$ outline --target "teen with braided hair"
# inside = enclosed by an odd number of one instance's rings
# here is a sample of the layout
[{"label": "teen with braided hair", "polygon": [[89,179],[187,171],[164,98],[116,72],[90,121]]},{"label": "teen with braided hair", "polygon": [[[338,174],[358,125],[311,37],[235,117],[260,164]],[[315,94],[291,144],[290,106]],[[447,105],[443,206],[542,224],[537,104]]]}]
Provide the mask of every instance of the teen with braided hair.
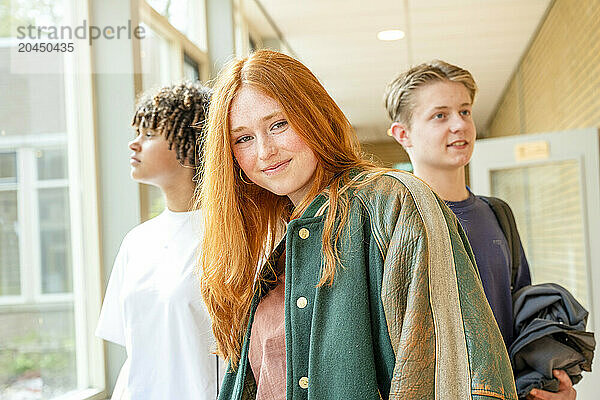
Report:
[{"label": "teen with braided hair", "polygon": [[201,222],[200,211],[193,209],[193,195],[196,188],[195,177],[199,165],[202,143],[200,138],[211,94],[209,89],[198,84],[186,82],[146,93],[139,100],[132,124],[138,135],[128,144],[131,151],[131,176],[134,180],[159,187],[166,200],[166,209],[158,216],[134,228],[126,235],[115,261],[97,328],[97,336],[126,347],[128,357],[122,369],[112,399],[166,399],[191,400],[214,399],[217,389],[218,374],[216,357],[212,353],[214,344],[209,316],[202,301],[194,268],[197,245],[202,236],[202,228],[194,222]]}]

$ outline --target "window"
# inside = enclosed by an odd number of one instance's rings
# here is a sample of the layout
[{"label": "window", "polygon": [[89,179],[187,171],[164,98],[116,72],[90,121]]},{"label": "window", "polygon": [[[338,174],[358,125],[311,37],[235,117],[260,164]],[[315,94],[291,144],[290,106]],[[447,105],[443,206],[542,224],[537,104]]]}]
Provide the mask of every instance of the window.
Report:
[{"label": "window", "polygon": [[77,378],[75,358],[75,331],[74,326],[72,265],[70,235],[66,146],[67,144],[63,76],[38,74],[10,75],[9,54],[12,45],[6,40],[0,48],[2,92],[9,95],[0,97],[0,107],[3,124],[0,140],[0,160],[2,175],[0,179],[0,326],[4,327],[0,332],[0,391],[9,395],[37,391],[50,398],[77,388]]},{"label": "window", "polygon": [[[58,53],[47,55],[57,69],[50,73],[40,65],[27,65],[37,71],[27,73],[16,68],[13,55],[18,43],[11,31],[0,28],[0,127],[0,399],[52,399],[68,394],[73,399],[90,399],[101,394],[104,386],[102,349],[90,341],[92,329],[87,322],[87,315],[98,315],[100,294],[87,280],[99,282],[98,240],[83,233],[82,208],[91,211],[85,223],[97,228],[97,209],[83,204],[81,192],[91,187],[90,194],[95,197],[95,181],[82,182],[81,173],[95,176],[93,151],[83,155],[88,148],[80,142],[92,134],[90,77],[85,74],[67,74],[62,72],[89,56],[89,49],[81,49],[77,55]],[[0,9],[0,27],[65,25],[69,23],[63,17],[76,1],[12,0],[10,9]]]},{"label": "window", "polygon": [[4,304],[0,312],[0,325],[11,327],[2,333],[3,346],[0,350],[0,361],[3,373],[1,384],[4,392],[19,392],[36,387],[44,394],[49,397],[71,391],[77,387],[72,267],[69,214],[68,180],[66,172],[65,136],[62,137],[63,145],[58,148],[54,139],[51,147],[44,147],[44,138],[34,144],[13,141],[10,152],[3,146],[4,158],[11,156],[19,167],[15,168],[14,183],[3,183],[0,188],[2,224],[2,255],[0,267],[2,282],[0,304]]},{"label": "window", "polygon": [[146,32],[146,37],[141,42],[141,49],[142,83],[144,91],[156,87],[171,84],[174,80],[174,70],[173,66],[174,54],[171,43],[162,35],[146,25],[142,24]]},{"label": "window", "polygon": [[[75,358],[75,336],[73,306],[73,285],[69,213],[69,187],[67,171],[65,120],[64,108],[39,98],[54,99],[57,93],[64,92],[64,83],[60,75],[47,76],[25,75],[20,80],[21,91],[12,91],[0,101],[1,111],[14,114],[10,121],[26,120],[30,123],[8,123],[5,135],[0,138],[0,152],[3,166],[0,187],[0,230],[2,237],[0,261],[0,326],[10,327],[0,331],[1,345],[0,350],[0,389],[8,394],[37,389],[50,398],[77,388],[77,378]],[[42,133],[35,129],[44,123],[39,120],[48,111],[55,112],[54,126],[48,126],[49,132]],[[5,46],[0,52],[9,51]]]},{"label": "window", "polygon": [[579,159],[562,161],[548,162],[544,164],[504,169],[491,172],[491,186],[494,195],[506,200],[511,206],[515,215],[524,249],[528,257],[533,283],[553,282],[566,287],[586,308],[590,307],[588,286],[589,282],[587,260],[585,252],[585,226],[583,209],[586,205],[582,198],[583,194],[581,181],[582,173]]},{"label": "window", "polygon": [[168,20],[171,25],[184,35],[202,51],[206,52],[207,48],[205,10],[205,0],[146,0],[151,7]]},{"label": "window", "polygon": [[[48,294],[72,294],[72,260],[70,254],[70,234],[68,193],[69,189],[66,166],[66,135],[61,135],[62,146],[57,147],[57,137],[48,138],[41,137],[34,145],[13,139],[8,147],[5,143],[0,154],[5,164],[10,164],[6,175],[13,175],[0,184],[0,190],[2,201],[2,234],[6,235],[2,245],[3,250],[2,254],[1,275],[6,277],[6,290],[1,290],[0,295],[20,296],[23,301],[38,301]],[[33,275],[20,272],[27,265],[33,266]],[[39,282],[39,286],[29,284],[20,276]],[[47,148],[43,144],[47,138],[51,143]],[[26,238],[32,238],[32,242],[24,243]]]}]

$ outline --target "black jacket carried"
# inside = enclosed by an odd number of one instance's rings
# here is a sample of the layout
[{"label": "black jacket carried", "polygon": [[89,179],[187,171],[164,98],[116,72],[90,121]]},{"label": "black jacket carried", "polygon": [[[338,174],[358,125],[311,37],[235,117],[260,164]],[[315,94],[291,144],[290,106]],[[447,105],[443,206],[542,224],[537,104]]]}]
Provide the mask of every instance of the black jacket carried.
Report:
[{"label": "black jacket carried", "polygon": [[547,283],[523,287],[513,295],[514,324],[516,338],[508,351],[513,365],[518,396],[525,397],[533,387],[557,392],[559,381],[552,376],[552,369],[561,369],[566,371],[575,385],[582,379],[581,371],[590,371],[595,347],[595,341],[593,333],[585,331],[588,313],[566,289],[557,284]]}]

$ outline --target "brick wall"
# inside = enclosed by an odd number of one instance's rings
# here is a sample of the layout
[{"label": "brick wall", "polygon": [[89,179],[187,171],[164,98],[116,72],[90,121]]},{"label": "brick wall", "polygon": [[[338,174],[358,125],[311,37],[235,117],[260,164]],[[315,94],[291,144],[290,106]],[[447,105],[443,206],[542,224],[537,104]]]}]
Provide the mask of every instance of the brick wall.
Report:
[{"label": "brick wall", "polygon": [[506,90],[488,124],[488,137],[493,137],[540,132],[546,132],[591,127],[600,127],[600,0],[556,0],[552,5],[508,85]]}]

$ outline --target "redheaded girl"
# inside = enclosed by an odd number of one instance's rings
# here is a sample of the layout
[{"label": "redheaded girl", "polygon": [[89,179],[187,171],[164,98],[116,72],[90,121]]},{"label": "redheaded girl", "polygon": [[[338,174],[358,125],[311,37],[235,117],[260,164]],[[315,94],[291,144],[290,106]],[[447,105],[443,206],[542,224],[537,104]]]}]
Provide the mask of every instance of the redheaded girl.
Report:
[{"label": "redheaded girl", "polygon": [[204,177],[200,197],[205,219],[205,236],[200,260],[202,293],[212,318],[219,353],[229,361],[220,399],[417,399],[516,398],[510,365],[501,337],[475,271],[472,252],[454,215],[426,185],[409,174],[377,168],[363,159],[352,126],[314,75],[298,61],[281,53],[262,50],[246,58],[232,61],[218,76],[210,109],[204,156]]}]

